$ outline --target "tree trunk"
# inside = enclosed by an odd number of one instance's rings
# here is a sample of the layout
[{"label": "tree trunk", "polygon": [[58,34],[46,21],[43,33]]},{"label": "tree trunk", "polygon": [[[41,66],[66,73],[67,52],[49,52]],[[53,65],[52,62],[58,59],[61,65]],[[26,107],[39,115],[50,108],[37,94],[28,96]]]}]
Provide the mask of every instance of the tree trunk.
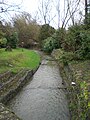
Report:
[{"label": "tree trunk", "polygon": [[85,24],[87,24],[87,0],[85,0]]}]

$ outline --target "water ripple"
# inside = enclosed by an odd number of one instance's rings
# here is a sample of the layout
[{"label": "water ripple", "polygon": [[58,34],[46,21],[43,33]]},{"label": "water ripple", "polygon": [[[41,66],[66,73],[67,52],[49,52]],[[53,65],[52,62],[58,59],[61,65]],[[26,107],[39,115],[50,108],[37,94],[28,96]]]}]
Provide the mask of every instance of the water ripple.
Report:
[{"label": "water ripple", "polygon": [[62,80],[60,74],[59,75],[59,70],[57,65],[54,61],[48,64],[48,61],[44,60],[41,65],[40,67],[33,77],[31,82],[26,85],[22,90],[23,91],[19,92],[17,96],[9,102],[8,106],[19,116],[24,120],[70,120],[69,116],[69,112],[68,107],[67,100],[64,92],[63,89],[67,89],[62,85]]}]

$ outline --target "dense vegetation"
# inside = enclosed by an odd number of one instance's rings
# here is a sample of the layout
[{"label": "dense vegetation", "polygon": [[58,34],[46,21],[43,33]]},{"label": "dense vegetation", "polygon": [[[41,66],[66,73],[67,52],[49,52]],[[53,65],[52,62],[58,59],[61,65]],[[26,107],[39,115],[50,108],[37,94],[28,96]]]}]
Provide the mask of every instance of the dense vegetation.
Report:
[{"label": "dense vegetation", "polygon": [[[51,52],[52,52],[52,50],[56,48],[60,48],[64,50],[66,52],[72,52],[74,58],[72,59],[90,59],[90,29],[87,29],[87,31],[84,25],[80,25],[76,24],[75,25],[68,28],[68,30],[62,29],[57,30],[55,34],[49,38],[47,38],[44,42],[44,46],[43,44],[44,51]],[[65,55],[66,57],[66,54]]]},{"label": "dense vegetation", "polygon": [[3,22],[0,22],[0,47],[6,47],[8,45],[12,48],[16,48],[18,46],[22,46],[22,42],[24,43],[23,46],[24,47],[28,48],[32,47],[35,42],[38,42],[39,31],[40,31],[41,26],[37,24],[38,23],[34,20],[32,20],[31,15],[28,13],[25,12],[19,15],[16,15],[13,19],[13,26],[12,23],[5,22],[3,25]]},{"label": "dense vegetation", "polygon": [[[52,52],[52,54],[57,60],[59,64],[60,68],[61,75],[64,81],[63,83],[67,86],[67,92],[68,92],[67,96],[69,103],[69,108],[71,116],[71,120],[78,120],[80,119],[85,120],[89,120],[90,114],[90,110],[89,112],[90,106],[90,92],[89,94],[90,88],[90,60],[77,60],[73,59],[72,60],[73,56],[71,52],[65,52],[65,51],[61,49],[57,49]],[[73,82],[74,84],[71,83]]]},{"label": "dense vegetation", "polygon": [[39,36],[39,42],[41,48],[42,46],[43,41],[55,33],[55,29],[48,24],[45,24],[41,26],[40,32],[38,38]]}]

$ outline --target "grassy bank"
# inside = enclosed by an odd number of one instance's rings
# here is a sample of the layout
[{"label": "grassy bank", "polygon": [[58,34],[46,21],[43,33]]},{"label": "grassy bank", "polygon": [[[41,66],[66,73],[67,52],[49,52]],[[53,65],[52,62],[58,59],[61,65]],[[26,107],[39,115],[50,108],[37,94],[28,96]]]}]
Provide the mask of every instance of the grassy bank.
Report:
[{"label": "grassy bank", "polygon": [[16,72],[23,68],[32,69],[36,68],[38,66],[40,61],[40,57],[35,51],[31,50],[23,49],[23,52],[22,49],[18,48],[19,49],[14,49],[11,51],[5,51],[5,49],[0,49],[0,73],[4,72],[5,71],[10,70],[14,72]]},{"label": "grassy bank", "polygon": [[[59,49],[55,51],[53,51],[52,55],[56,58],[58,62],[60,67],[61,75],[64,81],[64,83],[66,83],[68,93],[67,96],[69,103],[69,108],[71,116],[71,120],[89,120],[90,118],[90,60],[76,60],[78,61],[74,60],[70,61],[64,57],[63,58],[62,55],[63,57],[63,52]],[[75,82],[75,84],[73,87],[72,82]],[[67,64],[65,64],[65,59],[67,62]],[[61,60],[60,61],[61,56],[63,59]],[[70,55],[69,59],[71,57]]]}]

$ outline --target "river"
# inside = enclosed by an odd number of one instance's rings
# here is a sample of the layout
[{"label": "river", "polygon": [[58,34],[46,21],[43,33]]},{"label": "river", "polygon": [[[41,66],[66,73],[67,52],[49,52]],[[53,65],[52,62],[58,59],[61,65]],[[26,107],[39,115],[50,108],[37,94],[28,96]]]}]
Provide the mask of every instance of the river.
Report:
[{"label": "river", "polygon": [[37,71],[34,75],[32,79],[32,81],[28,82],[23,88],[13,99],[9,101],[7,106],[12,110],[23,120],[70,120],[69,109],[68,110],[68,105],[65,93],[62,88],[63,88],[62,81],[62,79],[60,75],[59,68],[55,61],[50,61],[47,59],[51,59],[50,57],[46,56],[44,56],[41,64],[38,70]]}]

